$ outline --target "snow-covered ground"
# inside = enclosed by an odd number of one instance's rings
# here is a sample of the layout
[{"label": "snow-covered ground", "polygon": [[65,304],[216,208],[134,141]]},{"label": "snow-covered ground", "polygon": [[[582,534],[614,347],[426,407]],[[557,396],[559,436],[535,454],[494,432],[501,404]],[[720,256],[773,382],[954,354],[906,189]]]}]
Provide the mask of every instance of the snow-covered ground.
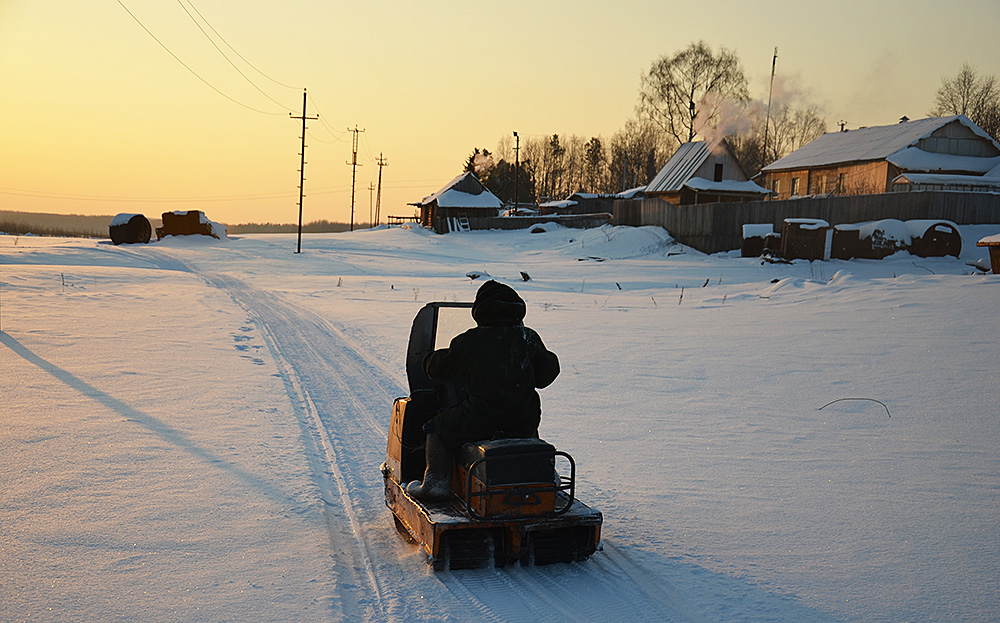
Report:
[{"label": "snow-covered ground", "polygon": [[[295,236],[192,237],[118,247],[90,240],[0,236],[0,621],[146,620],[215,621],[993,621],[1000,620],[1000,317],[1000,277],[978,273],[965,262],[987,257],[974,241],[1000,231],[998,226],[965,227],[962,258],[923,259],[900,253],[888,259],[770,264],[729,254],[706,256],[678,245],[657,228],[462,233],[443,236],[402,228],[303,237],[303,253],[295,254]],[[604,513],[604,549],[582,564],[433,574],[416,548],[400,540],[384,505],[380,473],[392,398],[407,394],[402,359],[412,316],[428,300],[471,300],[479,283],[469,273],[478,271],[512,284],[528,302],[527,322],[561,358],[563,374],[543,392],[542,436],[577,458],[579,497]]]}]

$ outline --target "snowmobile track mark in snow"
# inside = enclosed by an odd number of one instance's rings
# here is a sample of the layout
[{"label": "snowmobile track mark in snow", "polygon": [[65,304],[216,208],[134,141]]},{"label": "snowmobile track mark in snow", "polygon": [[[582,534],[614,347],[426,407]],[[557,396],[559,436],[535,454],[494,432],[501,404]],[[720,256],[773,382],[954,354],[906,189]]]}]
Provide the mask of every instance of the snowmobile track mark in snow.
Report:
[{"label": "snowmobile track mark in snow", "polygon": [[[345,532],[331,514],[331,509],[342,509],[350,527],[348,538],[354,541],[357,553],[346,567],[367,579],[375,598],[374,603],[368,604],[385,615],[384,592],[375,572],[368,544],[362,535],[361,524],[344,475],[340,467],[342,451],[338,451],[339,444],[325,423],[308,387],[308,377],[304,377],[285,353],[286,348],[296,357],[322,359],[322,355],[316,351],[316,342],[303,333],[302,327],[320,327],[323,323],[309,312],[297,309],[280,301],[268,293],[253,289],[243,281],[229,277],[205,274],[191,267],[187,267],[188,271],[204,279],[208,284],[229,294],[235,303],[246,311],[259,327],[284,381],[305,438],[309,439],[309,461],[315,483],[320,490],[327,530],[338,551],[345,552],[341,541]],[[369,619],[360,599],[352,599],[343,604],[346,619]],[[327,476],[331,476],[338,493],[333,493]],[[275,332],[283,329],[285,334],[280,340]],[[333,503],[339,497],[340,505]]]}]

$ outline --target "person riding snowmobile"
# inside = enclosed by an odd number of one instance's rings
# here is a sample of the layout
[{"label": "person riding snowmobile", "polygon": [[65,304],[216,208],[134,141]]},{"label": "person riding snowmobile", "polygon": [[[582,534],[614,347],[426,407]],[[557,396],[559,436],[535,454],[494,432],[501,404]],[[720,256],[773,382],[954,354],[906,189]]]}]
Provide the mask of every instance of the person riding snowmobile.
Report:
[{"label": "person riding snowmobile", "polygon": [[423,427],[426,434],[426,469],[423,481],[413,481],[407,485],[406,492],[414,498],[429,500],[443,500],[449,497],[453,454],[463,443],[488,439],[537,437],[541,413],[540,399],[535,388],[545,388],[555,380],[560,370],[557,356],[546,349],[539,335],[522,323],[526,310],[525,301],[510,287],[491,279],[478,289],[471,313],[477,325],[454,338],[448,347],[429,354],[422,363],[428,378],[439,383],[463,382],[466,396],[460,404],[441,411]]}]

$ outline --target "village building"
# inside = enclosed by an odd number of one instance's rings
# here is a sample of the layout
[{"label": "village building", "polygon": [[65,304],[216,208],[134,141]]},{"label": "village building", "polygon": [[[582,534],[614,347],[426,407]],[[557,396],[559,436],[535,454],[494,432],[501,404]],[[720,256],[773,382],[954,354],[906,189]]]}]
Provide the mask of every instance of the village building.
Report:
[{"label": "village building", "polygon": [[644,189],[645,196],[663,199],[675,205],[685,205],[707,203],[754,201],[762,199],[769,191],[750,180],[728,142],[724,138],[713,141],[697,141],[683,144]]},{"label": "village building", "polygon": [[855,195],[917,190],[999,191],[1000,185],[1000,144],[963,114],[910,121],[904,117],[899,124],[828,133],[762,169],[761,180],[775,199],[788,199],[801,196],[822,195]]},{"label": "village building", "polygon": [[430,228],[439,233],[447,233],[453,231],[466,231],[470,229],[486,229],[485,223],[490,219],[498,216],[503,206],[502,201],[484,186],[472,172],[466,172],[456,177],[438,191],[419,202],[409,204],[419,208],[419,221],[422,226]]}]

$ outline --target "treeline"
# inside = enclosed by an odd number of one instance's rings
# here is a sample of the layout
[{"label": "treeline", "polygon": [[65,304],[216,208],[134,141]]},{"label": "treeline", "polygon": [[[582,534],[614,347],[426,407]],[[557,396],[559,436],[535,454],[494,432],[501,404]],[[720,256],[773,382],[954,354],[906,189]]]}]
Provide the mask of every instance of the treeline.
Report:
[{"label": "treeline", "polygon": [[[513,134],[500,138],[495,150],[475,148],[464,163],[465,170],[474,172],[493,193],[508,204],[514,201],[516,167],[518,203],[566,198],[576,192],[612,194],[648,184],[681,144],[696,140],[727,139],[751,179],[763,168],[822,135],[828,129],[821,108],[809,100],[808,92],[788,76],[775,75],[768,92],[752,98],[740,59],[724,46],[716,51],[702,41],[656,59],[642,78],[633,117],[610,137],[565,135],[521,137],[517,143]],[[995,76],[981,75],[966,64],[954,79],[943,79],[931,116],[965,114],[995,137],[1000,130],[1000,81]]]},{"label": "treeline", "polygon": [[[0,234],[92,238],[105,239],[109,238],[109,228],[113,215],[63,215],[47,213],[35,213],[0,210]],[[226,225],[229,234],[252,233],[296,233],[298,229],[297,224],[259,223],[247,223],[234,225]],[[341,232],[350,230],[350,224],[346,223],[318,220],[303,225],[302,229],[303,233],[320,233]],[[149,219],[154,229],[162,224],[160,219]],[[355,224],[355,229],[368,228],[367,224]]]},{"label": "treeline", "polygon": [[12,235],[30,235],[62,237],[108,238],[111,216],[65,215],[42,213],[32,213],[0,210],[0,233]]},{"label": "treeline", "polygon": [[[235,225],[227,225],[228,234],[265,233],[297,233],[298,229],[297,224],[257,223],[247,223]],[[349,223],[333,222],[325,220],[319,220],[303,224],[302,229],[303,233],[325,233],[349,231],[351,227]],[[369,225],[355,223],[354,228],[359,229],[367,228]]]},{"label": "treeline", "polygon": [[827,127],[820,110],[791,80],[776,78],[772,91],[755,100],[749,93],[748,82],[738,56],[723,47],[717,51],[700,41],[679,51],[656,59],[642,79],[633,117],[625,121],[621,129],[607,138],[558,135],[523,137],[518,145],[512,136],[501,138],[494,152],[476,147],[466,160],[464,169],[475,172],[488,188],[506,202],[513,202],[514,148],[519,146],[518,201],[542,201],[564,198],[576,192],[611,194],[648,184],[681,144],[695,140],[727,139],[750,177],[754,176],[761,168],[823,134]]}]

